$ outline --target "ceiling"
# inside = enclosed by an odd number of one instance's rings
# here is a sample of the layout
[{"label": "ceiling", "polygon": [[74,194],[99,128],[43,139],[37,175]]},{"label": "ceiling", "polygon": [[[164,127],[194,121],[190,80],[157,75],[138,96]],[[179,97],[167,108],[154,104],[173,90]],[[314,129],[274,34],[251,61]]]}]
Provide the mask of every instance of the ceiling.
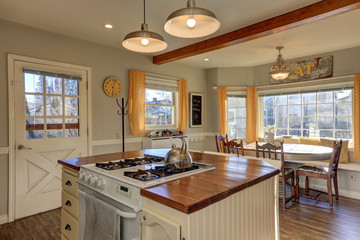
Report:
[{"label": "ceiling", "polygon": [[[0,18],[10,21],[53,32],[113,47],[122,49],[121,42],[127,33],[140,30],[140,26],[143,21],[143,0],[64,0],[60,1],[38,0],[0,0]],[[202,68],[220,67],[251,66],[274,62],[277,53],[274,47],[278,45],[285,45],[284,57],[288,59],[357,46],[360,46],[360,28],[356,22],[360,22],[360,10],[340,15],[304,26],[215,51],[176,61],[184,64],[188,64]],[[163,29],[163,24],[170,13],[186,6],[186,0],[147,0],[146,5],[146,21],[149,26],[149,30],[161,34],[167,41],[168,47],[164,52],[172,50],[244,27],[252,24],[320,1],[308,0],[221,0],[196,0],[197,6],[211,10],[216,14],[222,25],[219,31],[208,37],[193,39],[183,39],[170,36]],[[106,23],[112,24],[115,28],[111,29],[103,28]],[[204,59],[209,57],[210,61],[205,63]]]}]

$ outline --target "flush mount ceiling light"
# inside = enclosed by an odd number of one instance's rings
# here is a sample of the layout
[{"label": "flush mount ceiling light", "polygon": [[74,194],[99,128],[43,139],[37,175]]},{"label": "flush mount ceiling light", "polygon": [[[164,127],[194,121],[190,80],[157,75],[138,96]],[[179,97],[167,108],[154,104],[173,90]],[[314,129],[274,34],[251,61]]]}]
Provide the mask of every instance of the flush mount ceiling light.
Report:
[{"label": "flush mount ceiling light", "polygon": [[285,47],[281,46],[279,46],[275,48],[278,50],[279,50],[279,54],[274,64],[271,69],[271,77],[276,80],[283,80],[287,78],[290,72],[286,69],[287,67],[283,58],[282,57],[281,50]]},{"label": "flush mount ceiling light", "polygon": [[187,0],[187,8],[180,9],[170,14],[164,26],[165,31],[171,35],[178,37],[187,38],[194,38],[206,36],[211,34],[215,32],[219,29],[220,25],[220,21],[216,18],[215,14],[210,11],[206,9],[196,7],[195,0]]},{"label": "flush mount ceiling light", "polygon": [[141,31],[138,31],[132,32],[126,35],[122,43],[123,47],[124,47],[129,50],[137,52],[147,53],[158,52],[163,50],[167,48],[167,44],[162,36],[156,33],[148,31],[148,25],[146,24],[145,17],[145,0],[144,1],[144,21],[142,25],[141,26]]},{"label": "flush mount ceiling light", "polygon": [[104,27],[108,29],[110,29],[114,27],[110,24],[105,24]]}]

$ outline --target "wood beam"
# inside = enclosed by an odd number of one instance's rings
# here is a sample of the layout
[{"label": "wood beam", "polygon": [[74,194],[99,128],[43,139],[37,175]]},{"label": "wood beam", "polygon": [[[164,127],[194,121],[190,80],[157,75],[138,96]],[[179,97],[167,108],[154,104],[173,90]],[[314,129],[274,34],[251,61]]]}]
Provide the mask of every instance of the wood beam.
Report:
[{"label": "wood beam", "polygon": [[308,6],[292,11],[270,19],[265,20],[243,28],[215,37],[196,43],[162,54],[153,57],[153,64],[162,64],[189,57],[216,50],[244,42],[256,39],[293,28],[297,27],[323,19],[360,8],[360,0],[324,0]]}]

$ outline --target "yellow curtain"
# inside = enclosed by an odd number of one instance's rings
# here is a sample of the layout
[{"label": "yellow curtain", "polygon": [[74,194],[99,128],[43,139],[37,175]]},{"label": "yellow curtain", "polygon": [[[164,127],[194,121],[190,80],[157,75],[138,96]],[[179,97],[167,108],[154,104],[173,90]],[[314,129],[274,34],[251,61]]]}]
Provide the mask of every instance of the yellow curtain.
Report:
[{"label": "yellow curtain", "polygon": [[132,135],[145,135],[145,73],[143,72],[133,70],[129,70],[129,92],[128,109],[130,128]]},{"label": "yellow curtain", "polygon": [[255,87],[247,87],[246,94],[246,142],[255,142],[257,139],[257,92]]},{"label": "yellow curtain", "polygon": [[179,82],[179,92],[178,96],[179,100],[178,109],[178,129],[183,131],[185,134],[187,131],[188,111],[188,98],[187,81],[183,79],[180,79]]},{"label": "yellow curtain", "polygon": [[360,74],[356,74],[354,80],[354,125],[353,123],[354,129],[354,158],[356,159],[360,159]]},{"label": "yellow curtain", "polygon": [[227,88],[225,87],[217,87],[217,93],[218,105],[219,119],[220,131],[220,135],[225,136],[226,136],[227,132]]}]

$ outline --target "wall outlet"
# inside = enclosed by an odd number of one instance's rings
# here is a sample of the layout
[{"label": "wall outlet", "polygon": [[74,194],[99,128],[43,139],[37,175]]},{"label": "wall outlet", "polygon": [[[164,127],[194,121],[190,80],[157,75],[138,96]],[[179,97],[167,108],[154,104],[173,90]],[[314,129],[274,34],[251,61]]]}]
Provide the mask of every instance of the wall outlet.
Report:
[{"label": "wall outlet", "polygon": [[350,181],[355,181],[355,174],[354,173],[350,173],[349,175]]},{"label": "wall outlet", "polygon": [[120,132],[116,132],[116,139],[120,139]]}]

